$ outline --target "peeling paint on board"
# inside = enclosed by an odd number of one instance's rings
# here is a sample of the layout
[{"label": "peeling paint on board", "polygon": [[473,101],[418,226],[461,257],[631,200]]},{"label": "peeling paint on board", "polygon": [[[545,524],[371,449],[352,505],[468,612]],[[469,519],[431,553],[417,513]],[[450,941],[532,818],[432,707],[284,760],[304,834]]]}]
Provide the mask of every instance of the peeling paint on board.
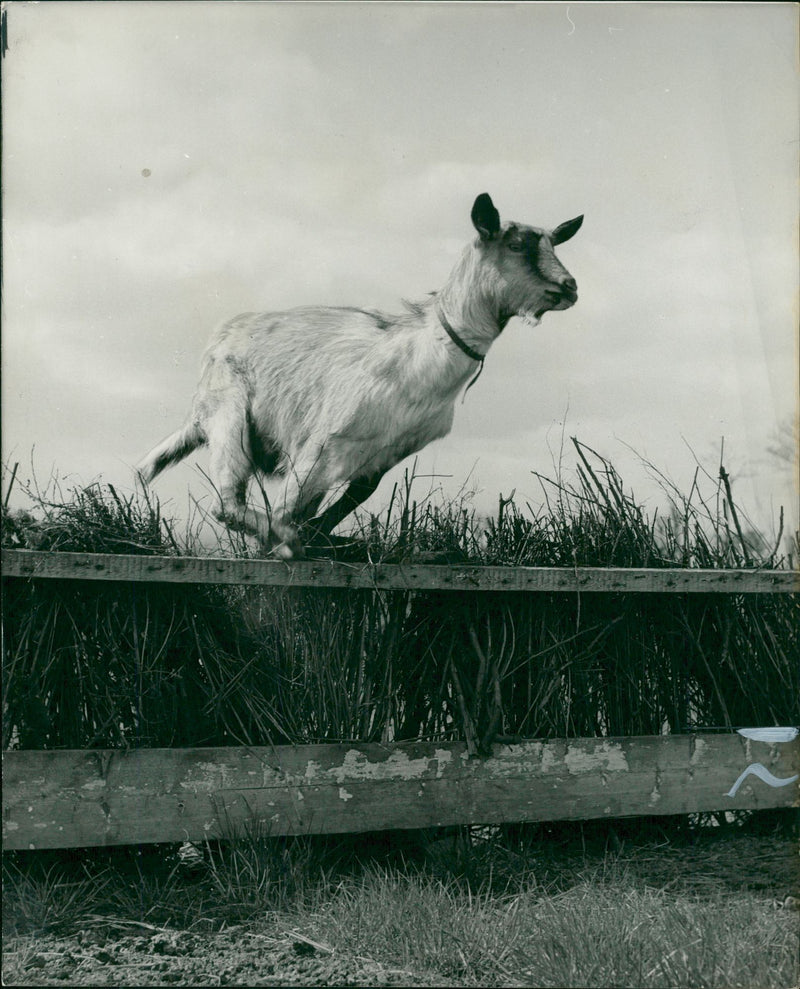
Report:
[{"label": "peeling paint on board", "polygon": [[94,779],[82,785],[81,789],[86,790],[94,791],[95,790],[102,789],[106,787],[106,780],[102,779]]},{"label": "peeling paint on board", "polygon": [[350,749],[345,754],[340,765],[325,768],[318,762],[309,759],[303,777],[306,781],[318,784],[334,781],[341,784],[347,781],[376,781],[386,779],[410,781],[423,778],[435,768],[435,778],[440,779],[453,758],[453,752],[443,749],[435,749],[432,759],[429,755],[413,759],[404,751],[393,751],[386,760],[371,761],[364,752],[357,749]]},{"label": "peeling paint on board", "polygon": [[629,772],[629,766],[621,744],[613,742],[604,742],[592,751],[586,749],[578,745],[570,744],[564,758],[564,762],[570,774],[580,774],[594,771],[609,772]]},{"label": "peeling paint on board", "polygon": [[692,746],[692,753],[690,757],[689,764],[691,767],[695,767],[702,762],[705,753],[708,747],[707,744],[701,736],[693,737],[694,739]]}]

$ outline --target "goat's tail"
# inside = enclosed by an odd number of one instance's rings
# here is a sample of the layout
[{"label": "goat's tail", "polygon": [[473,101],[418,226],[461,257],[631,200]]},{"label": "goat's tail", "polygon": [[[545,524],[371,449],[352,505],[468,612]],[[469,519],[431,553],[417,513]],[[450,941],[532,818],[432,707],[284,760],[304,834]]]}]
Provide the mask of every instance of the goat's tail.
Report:
[{"label": "goat's tail", "polygon": [[168,437],[151,451],[140,463],[136,469],[139,476],[145,483],[149,483],[167,467],[181,460],[198,447],[206,442],[205,436],[197,424],[190,420]]}]

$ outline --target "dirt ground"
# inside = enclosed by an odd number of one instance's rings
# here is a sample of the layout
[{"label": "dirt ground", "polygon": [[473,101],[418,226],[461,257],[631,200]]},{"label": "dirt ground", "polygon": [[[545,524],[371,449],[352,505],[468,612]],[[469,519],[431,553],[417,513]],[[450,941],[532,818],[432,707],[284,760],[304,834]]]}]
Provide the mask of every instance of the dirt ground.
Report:
[{"label": "dirt ground", "polygon": [[[20,938],[8,943],[4,952],[3,979],[4,986],[167,986],[172,984],[195,986],[444,986],[440,975],[426,978],[424,974],[388,969],[366,959],[343,959],[326,948],[289,934],[282,939],[253,933],[242,926],[207,934],[162,930],[132,923],[105,928],[101,926],[72,937],[45,936]],[[121,933],[126,926],[130,933]]]}]

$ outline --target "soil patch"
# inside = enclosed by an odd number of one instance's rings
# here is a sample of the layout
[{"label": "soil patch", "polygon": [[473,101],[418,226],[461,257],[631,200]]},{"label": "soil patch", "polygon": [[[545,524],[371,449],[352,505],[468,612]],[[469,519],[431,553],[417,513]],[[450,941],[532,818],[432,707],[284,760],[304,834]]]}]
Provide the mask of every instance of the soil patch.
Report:
[{"label": "soil patch", "polygon": [[[290,933],[282,937],[256,933],[244,926],[211,933],[207,935],[183,931],[147,929],[142,925],[107,923],[71,937],[46,936],[17,938],[7,944],[4,954],[4,985],[9,986],[159,986],[180,985],[203,986],[437,986],[445,984],[438,975],[427,978],[420,974],[385,967],[367,959],[341,957],[335,952]],[[132,933],[123,933],[125,926]]]}]

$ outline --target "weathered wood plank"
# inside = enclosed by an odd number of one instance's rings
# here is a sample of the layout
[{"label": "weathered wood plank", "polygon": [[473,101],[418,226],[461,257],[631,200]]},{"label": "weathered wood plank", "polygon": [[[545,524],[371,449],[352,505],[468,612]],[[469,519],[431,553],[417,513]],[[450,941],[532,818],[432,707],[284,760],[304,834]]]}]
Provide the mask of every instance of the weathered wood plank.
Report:
[{"label": "weathered wood plank", "polygon": [[728,809],[759,809],[798,805],[798,782],[776,788],[751,773],[731,798],[728,793],[747,766],[759,764],[780,780],[800,773],[800,737],[781,743],[758,741],[732,734],[534,741],[495,746],[491,758],[469,759],[462,743],[377,745],[359,744],[263,748],[145,749],[126,751],[7,751],[3,757],[3,836],[5,849],[52,848],[194,840],[226,836],[249,822],[272,834],[337,833],[447,825],[671,814]]},{"label": "weathered wood plank", "polygon": [[192,558],[110,554],[56,553],[22,550],[6,550],[2,559],[2,576],[89,580],[232,584],[293,587],[334,587],[375,589],[564,592],[792,593],[800,593],[800,572],[768,570],[712,570],[684,569],[519,567],[409,564],[354,564],[323,560],[291,561],[220,558]]}]

